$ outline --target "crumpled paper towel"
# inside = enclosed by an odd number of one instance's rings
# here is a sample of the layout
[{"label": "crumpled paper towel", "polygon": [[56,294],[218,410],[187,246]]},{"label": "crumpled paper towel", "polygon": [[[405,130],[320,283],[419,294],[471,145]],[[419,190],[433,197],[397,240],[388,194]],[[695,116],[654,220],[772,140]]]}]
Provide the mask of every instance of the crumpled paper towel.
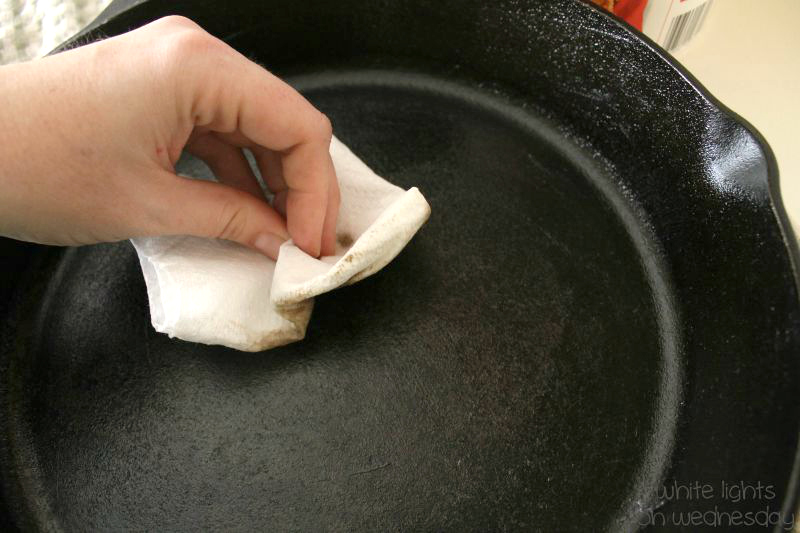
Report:
[{"label": "crumpled paper towel", "polygon": [[152,324],[157,331],[185,340],[209,344],[218,344],[246,351],[259,351],[303,339],[311,314],[314,296],[360,280],[380,270],[400,252],[429,217],[430,206],[416,187],[405,191],[378,176],[343,144],[334,137],[330,149],[341,191],[340,213],[337,223],[337,243],[335,255],[317,259],[310,256],[289,241],[281,246],[277,262],[245,247],[229,241],[188,236],[168,236],[131,239],[140,260],[147,288]]}]

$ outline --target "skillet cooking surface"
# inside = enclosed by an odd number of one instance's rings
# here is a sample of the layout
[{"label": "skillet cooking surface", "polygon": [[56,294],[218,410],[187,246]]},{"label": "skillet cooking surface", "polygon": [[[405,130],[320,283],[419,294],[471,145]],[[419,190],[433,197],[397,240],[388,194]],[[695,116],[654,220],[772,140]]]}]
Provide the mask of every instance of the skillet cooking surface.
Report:
[{"label": "skillet cooking surface", "polygon": [[[151,329],[143,279],[132,246],[122,243],[63,250],[3,242],[5,256],[18,258],[12,285],[23,288],[7,306],[3,335],[2,456],[6,519],[20,526],[74,530],[445,529],[629,530],[647,519],[647,510],[709,510],[716,504],[744,511],[789,504],[795,497],[789,483],[797,437],[797,296],[788,253],[767,190],[771,159],[753,133],[701,95],[625,28],[581,4],[563,3],[559,12],[545,3],[532,6],[528,22],[557,41],[566,29],[547,15],[571,13],[578,44],[588,24],[628,43],[631,53],[680,90],[681,106],[643,130],[612,85],[600,87],[615,97],[592,97],[596,81],[575,80],[589,97],[566,103],[564,79],[541,76],[550,93],[536,96],[521,91],[519,66],[498,43],[486,53],[510,64],[493,73],[477,59],[474,72],[411,59],[408,48],[395,56],[380,47],[402,30],[363,6],[336,20],[369,19],[359,45],[375,54],[352,59],[347,43],[312,53],[316,41],[299,45],[276,69],[331,118],[337,135],[380,174],[402,187],[419,186],[433,207],[430,221],[394,262],[373,278],[318,298],[306,340],[258,355],[171,340]],[[717,484],[721,481],[773,484],[775,499],[748,501],[658,499],[657,488],[671,480]],[[282,37],[264,29],[230,32],[201,8],[192,17],[271,67],[270,50]],[[103,26],[108,35],[161,14],[146,4],[123,13]],[[327,14],[311,7],[266,24],[280,33],[293,21],[313,26]],[[654,120],[659,94],[649,93],[638,120]],[[469,28],[457,19],[442,30],[457,42]],[[489,28],[509,22],[499,10],[477,18]],[[540,72],[547,64],[564,66],[564,57],[529,56]],[[240,20],[263,8],[241,3],[231,13]],[[609,109],[617,113],[602,136],[592,135]],[[178,170],[199,175],[204,167],[186,157]],[[668,137],[682,151],[675,157],[657,145]],[[604,66],[572,66],[602,78]],[[733,166],[708,167],[725,156]],[[623,150],[605,136],[627,139]],[[685,135],[673,138],[682,120]]]}]

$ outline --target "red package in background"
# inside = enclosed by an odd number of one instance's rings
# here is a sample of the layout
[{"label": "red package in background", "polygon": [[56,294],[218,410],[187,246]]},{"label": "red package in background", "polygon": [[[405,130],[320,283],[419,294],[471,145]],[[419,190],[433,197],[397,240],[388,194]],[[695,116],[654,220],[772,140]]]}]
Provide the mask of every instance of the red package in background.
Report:
[{"label": "red package in background", "polygon": [[645,8],[648,0],[617,0],[614,5],[613,9],[613,13],[624,20],[629,24],[641,31],[643,27],[643,17]]},{"label": "red package in background", "polygon": [[591,0],[597,5],[621,18],[634,27],[641,31],[643,27],[643,14],[648,0]]}]

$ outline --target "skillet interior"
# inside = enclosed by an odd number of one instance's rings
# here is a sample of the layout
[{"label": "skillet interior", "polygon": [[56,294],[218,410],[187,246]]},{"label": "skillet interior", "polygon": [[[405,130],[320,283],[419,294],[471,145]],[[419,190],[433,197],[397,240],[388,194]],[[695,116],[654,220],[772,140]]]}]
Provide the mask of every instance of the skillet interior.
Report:
[{"label": "skillet interior", "polygon": [[[251,529],[267,523],[275,529],[409,528],[582,530],[588,524],[626,530],[660,502],[653,492],[662,482],[760,481],[774,486],[773,510],[794,498],[790,478],[797,438],[798,302],[790,257],[770,197],[771,157],[752,132],[709,99],[631,32],[582,3],[438,2],[373,2],[307,3],[291,8],[235,2],[223,18],[208,4],[172,6],[290,80],[331,117],[337,134],[380,173],[401,186],[419,185],[433,206],[432,220],[393,264],[376,277],[318,300],[307,341],[257,356],[170,340],[150,330],[144,287],[133,250],[125,243],[62,251],[3,242],[10,266],[5,289],[22,288],[6,306],[3,342],[3,482],[10,519],[21,525],[57,524],[68,529]],[[100,29],[109,36],[166,13],[143,3],[105,22]],[[723,508],[731,501],[666,501],[661,510]],[[763,509],[763,501],[735,502],[739,511]],[[203,171],[185,159],[183,170]]]}]

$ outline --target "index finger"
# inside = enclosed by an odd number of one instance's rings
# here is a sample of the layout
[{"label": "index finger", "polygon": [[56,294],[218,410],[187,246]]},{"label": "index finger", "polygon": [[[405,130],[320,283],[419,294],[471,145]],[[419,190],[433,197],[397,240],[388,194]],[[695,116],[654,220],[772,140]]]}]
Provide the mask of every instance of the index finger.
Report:
[{"label": "index finger", "polygon": [[[287,199],[287,228],[291,237],[300,248],[316,258],[322,250],[333,249],[335,236],[335,222],[338,211],[338,185],[329,150],[332,133],[330,121],[293,88],[266,70],[219,41],[227,50],[214,59],[210,53],[198,57],[199,61],[213,61],[213,65],[206,65],[198,81],[191,108],[194,123],[222,133],[232,133],[238,131],[254,143],[280,153],[283,177],[288,188]],[[225,76],[207,77],[209,72],[225,72]]]}]

